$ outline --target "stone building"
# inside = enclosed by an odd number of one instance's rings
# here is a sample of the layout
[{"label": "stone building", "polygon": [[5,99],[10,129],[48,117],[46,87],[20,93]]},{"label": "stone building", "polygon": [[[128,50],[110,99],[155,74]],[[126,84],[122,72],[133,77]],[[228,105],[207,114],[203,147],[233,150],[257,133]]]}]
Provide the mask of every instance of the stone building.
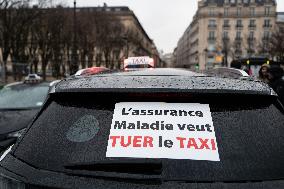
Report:
[{"label": "stone building", "polygon": [[276,25],[276,0],[200,0],[198,3],[198,9],[191,23],[179,41],[177,47],[177,66],[182,67],[187,67],[194,69],[197,67],[201,70],[209,69],[214,67],[229,66],[231,61],[234,59],[251,57],[268,56],[268,53],[264,50],[268,44],[270,36]]},{"label": "stone building", "polygon": [[[42,74],[44,69],[45,76],[56,76],[69,75],[71,71],[70,67],[73,62],[78,62],[78,69],[94,66],[104,66],[113,69],[119,69],[123,68],[123,60],[128,57],[133,56],[149,56],[154,59],[157,68],[161,65],[161,60],[157,49],[154,42],[147,33],[132,10],[125,6],[117,7],[110,7],[105,4],[104,6],[94,7],[77,7],[74,15],[74,8],[70,7],[39,8],[35,7],[29,11],[35,10],[41,13],[37,30],[33,29],[33,33],[27,34],[27,44],[25,53],[29,53],[32,45],[34,49],[34,55],[27,54],[27,57],[32,57],[25,60],[15,60],[13,56],[13,48],[11,51],[6,66],[7,75],[15,74],[15,67],[23,76],[30,72]],[[46,69],[43,68],[43,61],[42,50],[39,44],[40,40],[45,40],[46,46],[50,45],[50,49],[47,53],[51,53],[45,57],[49,57],[46,64]],[[2,63],[2,50],[0,45],[0,63]],[[52,34],[58,38],[53,37],[50,41],[46,40]],[[44,36],[40,39],[37,39],[33,36]],[[44,30],[39,30],[42,25]],[[48,29],[49,24],[53,27]],[[45,34],[50,34],[46,37],[44,37]]]},{"label": "stone building", "polygon": [[[114,35],[117,39],[113,39],[122,42],[122,44],[117,46],[110,47],[110,55],[112,60],[115,64],[113,68],[117,69],[122,68],[122,64],[120,64],[123,60],[125,58],[133,56],[149,56],[153,58],[157,67],[159,67],[161,63],[158,51],[153,40],[149,36],[145,30],[132,10],[127,7],[110,7],[105,4],[101,7],[80,7],[76,9],[77,14],[79,19],[81,14],[85,13],[89,15],[95,14],[100,16],[103,18],[107,18],[111,20],[106,23],[101,23],[112,25],[109,29],[115,31],[110,33],[110,35]],[[104,53],[99,47],[95,47],[94,52],[94,65],[96,65],[98,61],[102,62],[101,66],[106,66],[104,62],[106,61],[105,58]],[[117,22],[118,21],[122,24],[123,28],[122,30],[118,31],[114,23],[111,22]],[[90,22],[89,27],[99,27],[91,24]],[[78,67],[82,68],[82,64]],[[77,22],[81,22],[78,19]],[[96,21],[100,23],[100,20]],[[106,33],[110,31],[105,31]],[[72,8],[68,9],[72,10]]]}]

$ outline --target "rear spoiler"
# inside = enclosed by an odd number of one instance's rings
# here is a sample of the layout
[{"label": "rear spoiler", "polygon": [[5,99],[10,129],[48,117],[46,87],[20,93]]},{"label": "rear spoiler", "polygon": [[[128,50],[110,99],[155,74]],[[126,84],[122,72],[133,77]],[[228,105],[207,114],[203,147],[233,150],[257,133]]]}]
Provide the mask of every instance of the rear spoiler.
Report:
[{"label": "rear spoiler", "polygon": [[249,79],[254,80],[244,71],[239,69],[223,67],[219,67],[221,68],[216,68],[209,70],[208,70],[204,73],[209,76],[221,77],[225,78],[240,79]]}]

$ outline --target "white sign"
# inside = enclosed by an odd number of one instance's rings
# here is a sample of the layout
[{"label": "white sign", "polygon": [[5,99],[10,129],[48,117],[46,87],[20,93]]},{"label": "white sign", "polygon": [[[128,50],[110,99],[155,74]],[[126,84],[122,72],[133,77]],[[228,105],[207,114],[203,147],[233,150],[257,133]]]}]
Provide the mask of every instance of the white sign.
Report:
[{"label": "white sign", "polygon": [[206,160],[211,161],[220,161],[213,123],[209,106],[208,104],[176,103],[148,102],[123,102],[115,104],[115,108],[112,122],[106,155],[106,157],[118,157],[141,158],[156,158],[179,159]]},{"label": "white sign", "polygon": [[126,66],[127,65],[142,65],[149,64],[150,60],[151,59],[147,56],[142,56],[144,57],[129,57],[127,60]]}]

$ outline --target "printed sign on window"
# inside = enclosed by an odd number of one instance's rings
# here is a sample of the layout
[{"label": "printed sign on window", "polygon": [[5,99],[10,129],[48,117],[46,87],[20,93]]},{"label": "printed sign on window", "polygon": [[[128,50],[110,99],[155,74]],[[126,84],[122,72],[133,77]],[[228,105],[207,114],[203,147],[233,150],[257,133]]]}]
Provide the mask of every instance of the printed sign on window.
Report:
[{"label": "printed sign on window", "polygon": [[203,160],[214,161],[220,161],[213,123],[209,106],[208,104],[188,103],[173,103],[151,102],[123,102],[115,104],[115,108],[108,143],[106,157],[118,157],[141,158],[156,158],[179,159]]}]

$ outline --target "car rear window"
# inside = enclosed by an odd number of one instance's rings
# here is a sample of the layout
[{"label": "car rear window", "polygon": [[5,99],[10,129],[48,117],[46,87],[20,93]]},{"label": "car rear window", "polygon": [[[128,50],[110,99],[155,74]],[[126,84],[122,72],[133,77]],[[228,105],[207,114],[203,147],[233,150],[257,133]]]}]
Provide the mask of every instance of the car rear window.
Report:
[{"label": "car rear window", "polygon": [[44,109],[15,149],[14,155],[18,158],[37,168],[48,170],[68,173],[68,165],[77,164],[86,164],[98,161],[110,162],[116,160],[130,161],[141,160],[137,158],[107,158],[106,153],[115,104],[119,102],[149,102],[196,103],[209,104],[214,126],[220,159],[218,162],[190,160],[162,159],[152,159],[162,163],[162,175],[165,179],[199,181],[228,181],[251,180],[271,180],[284,178],[284,167],[283,162],[284,126],[283,110],[274,97],[262,96],[224,96],[212,95],[205,96],[186,94],[115,94],[105,94],[101,95],[89,93],[63,94],[52,95]]},{"label": "car rear window", "polygon": [[41,107],[45,100],[48,93],[49,87],[48,83],[43,83],[41,84],[21,84],[10,86],[4,87],[4,88],[0,90],[0,109],[15,109],[28,108],[26,109],[33,108],[37,108]]}]

